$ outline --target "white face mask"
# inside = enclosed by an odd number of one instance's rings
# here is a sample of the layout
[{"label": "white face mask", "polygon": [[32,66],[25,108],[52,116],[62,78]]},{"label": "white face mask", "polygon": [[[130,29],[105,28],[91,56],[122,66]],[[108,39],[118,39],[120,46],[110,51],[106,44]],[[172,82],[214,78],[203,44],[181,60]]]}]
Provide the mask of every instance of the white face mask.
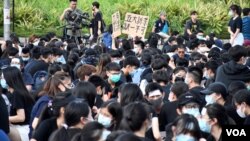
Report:
[{"label": "white face mask", "polygon": [[139,53],[139,48],[134,48],[133,51],[136,55],[137,54]]},{"label": "white face mask", "polygon": [[183,113],[193,115],[195,117],[201,116],[200,115],[200,113],[199,108],[189,108],[187,109],[186,107],[184,110],[183,108]]},{"label": "white face mask", "polygon": [[66,64],[66,63],[65,59],[63,55],[62,55],[56,59],[56,62],[64,64]]},{"label": "white face mask", "polygon": [[233,16],[233,11],[231,9],[228,14],[229,16]]},{"label": "white face mask", "polygon": [[205,70],[204,75],[203,77],[207,79],[209,79],[211,77],[209,76],[207,70],[206,72]]},{"label": "white face mask", "polygon": [[205,98],[205,100],[207,104],[205,105],[216,103],[216,99],[215,101],[212,95],[206,95]]},{"label": "white face mask", "polygon": [[169,94],[168,100],[171,102],[175,101],[174,100],[175,95],[173,94],[175,93],[171,92]]},{"label": "white face mask", "polygon": [[237,113],[241,118],[245,118],[246,116],[246,115],[243,111],[245,110],[241,110],[242,108],[242,106],[239,106],[241,107],[237,109]]},{"label": "white face mask", "polygon": [[98,122],[102,124],[105,128],[109,128],[111,126],[111,122],[112,120],[108,117],[104,116],[103,114],[99,114],[98,117]]},{"label": "white face mask", "polygon": [[186,84],[189,84],[190,83],[190,79],[186,77],[184,81],[185,81]]}]

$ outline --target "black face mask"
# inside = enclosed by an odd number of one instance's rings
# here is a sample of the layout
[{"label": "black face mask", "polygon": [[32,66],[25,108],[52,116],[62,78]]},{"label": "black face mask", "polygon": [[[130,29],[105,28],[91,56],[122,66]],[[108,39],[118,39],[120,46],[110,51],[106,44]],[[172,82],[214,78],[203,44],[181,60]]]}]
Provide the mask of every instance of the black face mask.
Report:
[{"label": "black face mask", "polygon": [[161,105],[163,100],[162,101],[162,97],[159,98],[155,100],[149,100],[149,102],[153,107],[155,109],[160,108]]},{"label": "black face mask", "polygon": [[182,77],[176,77],[175,80],[175,82],[182,81],[183,83],[185,79]]},{"label": "black face mask", "polygon": [[199,62],[198,64],[197,62],[195,66],[202,70],[204,69],[205,63],[203,63]]}]

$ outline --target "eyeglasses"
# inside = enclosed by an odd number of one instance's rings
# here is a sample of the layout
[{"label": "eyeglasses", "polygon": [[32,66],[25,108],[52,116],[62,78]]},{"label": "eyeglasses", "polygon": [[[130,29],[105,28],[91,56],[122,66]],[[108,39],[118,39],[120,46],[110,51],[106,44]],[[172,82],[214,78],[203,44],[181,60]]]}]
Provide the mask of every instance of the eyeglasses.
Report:
[{"label": "eyeglasses", "polygon": [[184,51],[178,51],[179,54],[184,54],[186,52]]}]

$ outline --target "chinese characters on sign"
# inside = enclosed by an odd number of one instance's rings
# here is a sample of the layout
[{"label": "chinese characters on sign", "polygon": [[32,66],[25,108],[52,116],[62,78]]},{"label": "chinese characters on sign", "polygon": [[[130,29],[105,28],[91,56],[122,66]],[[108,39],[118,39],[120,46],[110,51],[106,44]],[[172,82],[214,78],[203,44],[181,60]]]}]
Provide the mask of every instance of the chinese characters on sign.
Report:
[{"label": "chinese characters on sign", "polygon": [[122,33],[127,34],[133,37],[137,37],[136,36],[144,38],[147,28],[148,24],[149,18],[148,16],[139,15],[131,13],[126,13],[126,14],[123,26]]},{"label": "chinese characters on sign", "polygon": [[121,29],[120,18],[120,14],[118,10],[117,12],[115,12],[112,16],[112,20],[113,34],[114,39],[115,38],[119,36],[120,34],[121,36]]}]

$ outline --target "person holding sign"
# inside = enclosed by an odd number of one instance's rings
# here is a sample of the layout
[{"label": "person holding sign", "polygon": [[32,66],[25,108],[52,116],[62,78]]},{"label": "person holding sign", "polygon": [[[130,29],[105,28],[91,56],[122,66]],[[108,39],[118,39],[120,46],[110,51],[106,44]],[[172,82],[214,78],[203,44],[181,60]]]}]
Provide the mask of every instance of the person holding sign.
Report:
[{"label": "person holding sign", "polygon": [[167,40],[169,37],[170,30],[169,23],[166,19],[166,14],[163,10],[160,14],[159,18],[155,23],[153,27],[152,32],[156,33],[162,37],[162,38]]}]

